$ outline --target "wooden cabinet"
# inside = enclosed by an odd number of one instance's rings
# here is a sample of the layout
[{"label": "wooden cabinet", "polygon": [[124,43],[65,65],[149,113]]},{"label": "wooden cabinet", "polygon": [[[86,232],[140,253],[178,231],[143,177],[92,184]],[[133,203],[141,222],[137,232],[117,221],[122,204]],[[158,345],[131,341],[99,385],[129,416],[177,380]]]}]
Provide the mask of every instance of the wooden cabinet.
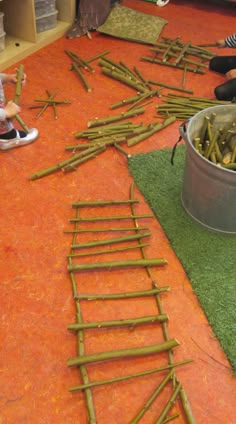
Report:
[{"label": "wooden cabinet", "polygon": [[73,23],[75,16],[75,0],[56,0],[56,8],[58,11],[56,28],[51,29],[43,32],[37,33],[36,28],[36,21],[34,0],[2,0],[0,3],[0,12],[4,13],[3,23],[5,34],[5,49],[0,54],[0,72],[17,62],[64,35],[67,30]]}]

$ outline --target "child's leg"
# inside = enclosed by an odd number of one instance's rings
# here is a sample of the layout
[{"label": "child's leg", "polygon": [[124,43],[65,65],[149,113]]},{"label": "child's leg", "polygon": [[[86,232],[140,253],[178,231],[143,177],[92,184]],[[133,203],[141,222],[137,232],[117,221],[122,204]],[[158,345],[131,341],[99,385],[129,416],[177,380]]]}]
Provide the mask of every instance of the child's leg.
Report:
[{"label": "child's leg", "polygon": [[230,70],[232,69],[236,69],[236,56],[216,56],[211,59],[209,65],[209,69],[220,73],[225,74]]},{"label": "child's leg", "polygon": [[214,91],[215,93],[215,95],[218,100],[231,101],[235,99],[236,101],[236,78],[233,78],[224,83],[219,86],[216,87]]}]

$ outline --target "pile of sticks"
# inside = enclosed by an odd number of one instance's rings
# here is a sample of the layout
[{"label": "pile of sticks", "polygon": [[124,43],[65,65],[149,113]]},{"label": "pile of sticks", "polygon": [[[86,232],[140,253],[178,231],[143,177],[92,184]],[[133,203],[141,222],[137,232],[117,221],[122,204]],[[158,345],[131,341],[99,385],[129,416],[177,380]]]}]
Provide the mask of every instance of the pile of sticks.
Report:
[{"label": "pile of sticks", "polygon": [[192,72],[199,74],[204,74],[206,69],[208,69],[208,61],[212,58],[214,54],[206,48],[195,45],[193,45],[191,41],[184,43],[181,41],[180,37],[173,39],[166,37],[162,37],[160,42],[157,42],[154,47],[150,47],[150,51],[154,54],[150,57],[142,56],[141,59],[143,61],[166,66],[178,69],[184,70],[183,80],[185,80],[187,71]]}]

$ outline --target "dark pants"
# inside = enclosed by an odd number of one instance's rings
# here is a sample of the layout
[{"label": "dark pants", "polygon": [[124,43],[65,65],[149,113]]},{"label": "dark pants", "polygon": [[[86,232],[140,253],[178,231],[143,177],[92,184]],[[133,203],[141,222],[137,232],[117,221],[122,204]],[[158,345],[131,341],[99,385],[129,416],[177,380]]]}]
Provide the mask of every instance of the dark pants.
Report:
[{"label": "dark pants", "polygon": [[[236,56],[216,56],[211,59],[209,65],[209,69],[220,73],[225,74],[229,71],[233,69],[236,69]],[[231,101],[235,99],[236,99],[236,78],[232,78],[234,79],[229,80],[222,84],[216,87],[214,91],[215,95],[218,100]]]}]

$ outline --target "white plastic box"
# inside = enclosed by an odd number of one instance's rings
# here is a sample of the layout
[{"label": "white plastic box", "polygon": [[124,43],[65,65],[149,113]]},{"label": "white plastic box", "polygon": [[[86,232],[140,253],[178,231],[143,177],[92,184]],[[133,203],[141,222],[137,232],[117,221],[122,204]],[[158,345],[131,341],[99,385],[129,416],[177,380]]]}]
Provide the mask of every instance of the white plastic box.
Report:
[{"label": "white plastic box", "polygon": [[5,48],[5,35],[6,35],[4,31],[1,35],[0,33],[0,52],[4,50]]},{"label": "white plastic box", "polygon": [[5,35],[6,35],[4,31],[4,27],[3,23],[4,13],[0,12],[0,52],[4,50],[5,48]]},{"label": "white plastic box", "polygon": [[35,12],[36,18],[41,17],[45,15],[50,14],[56,11],[56,0],[35,0]]},{"label": "white plastic box", "polygon": [[1,35],[4,31],[4,25],[3,21],[4,17],[4,13],[0,12],[0,33]]},{"label": "white plastic box", "polygon": [[43,32],[56,27],[57,23],[57,17],[58,11],[56,10],[57,11],[47,14],[43,15],[39,17],[36,17],[36,29],[38,33],[41,32]]}]

